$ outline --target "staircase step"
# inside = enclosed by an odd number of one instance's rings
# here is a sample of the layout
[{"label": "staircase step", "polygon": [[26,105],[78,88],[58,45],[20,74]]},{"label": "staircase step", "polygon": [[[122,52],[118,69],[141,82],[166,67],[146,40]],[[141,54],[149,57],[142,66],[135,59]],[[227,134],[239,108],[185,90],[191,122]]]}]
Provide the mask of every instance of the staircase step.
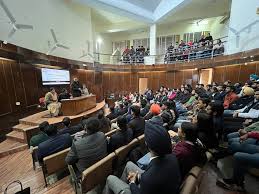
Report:
[{"label": "staircase step", "polygon": [[18,142],[15,140],[10,139],[6,139],[6,140],[0,143],[0,158],[4,157],[4,156],[8,155],[24,150],[28,148],[28,145],[24,143]]},{"label": "staircase step", "polygon": [[8,139],[10,139],[15,140],[21,143],[25,143],[24,134],[25,133],[17,131],[13,131],[9,133],[6,135],[7,140]]},{"label": "staircase step", "polygon": [[13,127],[14,132],[15,131],[22,132],[38,127],[36,126],[34,126],[25,124],[19,124]]}]

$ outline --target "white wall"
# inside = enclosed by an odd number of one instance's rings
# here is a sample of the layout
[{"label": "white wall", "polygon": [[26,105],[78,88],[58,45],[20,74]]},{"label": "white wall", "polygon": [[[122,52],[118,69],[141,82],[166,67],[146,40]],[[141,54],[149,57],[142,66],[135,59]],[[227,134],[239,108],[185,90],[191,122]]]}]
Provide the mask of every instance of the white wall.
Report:
[{"label": "white wall", "polygon": [[[48,41],[50,41],[53,45],[53,40],[50,32],[50,28],[53,28],[56,33],[57,39],[63,44],[71,48],[68,50],[58,49],[51,54],[53,55],[71,59],[78,60],[79,56],[82,55],[82,48],[87,49],[86,42],[88,39],[92,43],[92,35],[91,12],[90,8],[79,6],[70,0],[8,0],[4,0],[16,19],[17,23],[30,24],[34,25],[34,30],[18,31],[9,42],[19,46],[34,50],[40,52],[45,53],[49,50]],[[0,39],[5,40],[11,29],[10,25],[6,23],[1,23],[0,34]],[[3,10],[0,7],[0,18],[8,20]],[[93,49],[91,44],[90,50]]]},{"label": "white wall", "polygon": [[[227,52],[230,54],[234,53],[248,50],[256,48],[259,48],[259,15],[256,14],[256,10],[259,6],[259,0],[232,0],[231,11],[230,20],[230,24],[229,26],[236,31],[239,32],[239,37],[234,33],[230,30],[228,32],[228,47]],[[258,21],[255,25],[250,25],[256,21]]]}]

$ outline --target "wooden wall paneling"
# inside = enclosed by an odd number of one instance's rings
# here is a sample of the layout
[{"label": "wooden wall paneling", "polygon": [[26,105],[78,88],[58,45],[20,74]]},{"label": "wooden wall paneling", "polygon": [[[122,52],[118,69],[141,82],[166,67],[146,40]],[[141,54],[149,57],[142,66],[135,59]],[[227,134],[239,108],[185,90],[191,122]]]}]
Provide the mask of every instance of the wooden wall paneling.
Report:
[{"label": "wooden wall paneling", "polygon": [[132,73],[130,74],[131,76],[130,75],[131,81],[131,90],[135,92],[137,91],[138,93],[139,89],[139,80],[138,73]]},{"label": "wooden wall paneling", "polygon": [[240,65],[240,73],[239,82],[245,83],[248,79],[249,81],[249,78],[251,74],[256,74],[257,69],[255,68],[257,68],[257,64],[255,63],[252,63],[250,64],[245,65],[245,64]]},{"label": "wooden wall paneling", "polygon": [[174,72],[166,72],[166,79],[167,87],[172,88],[174,87]]},{"label": "wooden wall paneling", "polygon": [[125,73],[124,74],[124,78],[123,87],[126,92],[127,90],[127,93],[132,92],[134,92],[131,87],[131,73],[129,72]]},{"label": "wooden wall paneling", "polygon": [[97,102],[101,102],[103,100],[104,96],[103,89],[103,85],[102,72],[94,72],[95,81],[93,91],[95,92],[91,92],[95,94],[96,94],[97,98]]},{"label": "wooden wall paneling", "polygon": [[213,82],[222,83],[224,82],[225,78],[225,67],[221,67],[217,68],[214,68],[213,71],[213,79],[212,77]]},{"label": "wooden wall paneling", "polygon": [[110,95],[111,91],[110,93],[109,82],[109,76],[110,72],[104,72],[102,73],[103,87],[103,91],[105,96]]},{"label": "wooden wall paneling", "polygon": [[8,86],[5,70],[5,69],[8,64],[7,65],[6,61],[0,60],[0,105],[1,103],[0,115],[3,115],[11,113],[12,111],[11,103],[9,95]]},{"label": "wooden wall paneling", "polygon": [[199,81],[199,74],[198,70],[192,70],[192,78],[193,82],[192,86],[195,87],[196,83],[197,85]]},{"label": "wooden wall paneling", "polygon": [[225,73],[225,77],[224,81],[230,80],[233,83],[235,83],[239,81],[240,70],[240,66],[238,65],[236,66],[227,66],[226,69]]},{"label": "wooden wall paneling", "polygon": [[165,72],[161,72],[157,73],[159,74],[159,87],[163,86],[166,87],[167,87],[167,73]]},{"label": "wooden wall paneling", "polygon": [[175,88],[180,88],[181,84],[182,86],[183,80],[183,74],[184,76],[183,71],[178,71],[176,72],[175,73]]},{"label": "wooden wall paneling", "polygon": [[22,81],[23,79],[25,93],[26,105],[28,107],[38,104],[38,99],[39,97],[37,92],[38,90],[37,77],[35,67],[29,64],[27,64],[21,63],[22,73]]},{"label": "wooden wall paneling", "polygon": [[14,81],[14,77],[12,69],[13,62],[11,61],[6,61],[4,65],[5,75],[6,84],[8,89],[6,95],[8,96],[11,110],[11,112],[15,112],[15,111],[19,110],[17,106],[16,105],[17,94],[16,91],[16,83]]},{"label": "wooden wall paneling", "polygon": [[192,86],[193,82],[193,79],[192,81],[193,77],[193,70],[187,70],[183,71],[183,84],[191,84]]}]

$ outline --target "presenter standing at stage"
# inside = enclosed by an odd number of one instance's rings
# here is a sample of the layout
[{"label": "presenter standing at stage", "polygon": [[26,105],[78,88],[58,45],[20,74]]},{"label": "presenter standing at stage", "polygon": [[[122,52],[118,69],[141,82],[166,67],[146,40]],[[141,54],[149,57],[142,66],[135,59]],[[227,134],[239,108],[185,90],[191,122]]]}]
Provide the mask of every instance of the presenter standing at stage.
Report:
[{"label": "presenter standing at stage", "polygon": [[73,80],[73,83],[71,85],[71,89],[72,95],[73,97],[77,97],[81,96],[82,92],[82,86],[79,81],[78,78],[75,77]]}]

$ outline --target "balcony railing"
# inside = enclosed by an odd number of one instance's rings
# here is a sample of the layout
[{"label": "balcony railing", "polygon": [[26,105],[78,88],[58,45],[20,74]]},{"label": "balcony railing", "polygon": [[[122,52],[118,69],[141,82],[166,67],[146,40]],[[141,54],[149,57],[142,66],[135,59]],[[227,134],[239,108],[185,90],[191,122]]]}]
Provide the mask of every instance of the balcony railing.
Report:
[{"label": "balcony railing", "polygon": [[185,49],[183,48],[179,53],[179,50],[175,51],[168,51],[167,53],[159,55],[145,55],[141,53],[132,55],[115,55],[100,53],[94,53],[94,61],[99,63],[102,64],[118,64],[116,65],[129,64],[136,65],[141,64],[145,64],[149,65],[154,64],[163,64],[178,63],[192,61],[196,60],[201,59],[213,58],[222,55],[224,55],[227,41],[226,40],[227,36],[225,37],[220,38],[221,42],[221,43],[225,46],[216,48],[217,43],[216,43],[219,39],[213,40],[213,44],[209,46],[195,47],[197,48],[191,49]]}]

